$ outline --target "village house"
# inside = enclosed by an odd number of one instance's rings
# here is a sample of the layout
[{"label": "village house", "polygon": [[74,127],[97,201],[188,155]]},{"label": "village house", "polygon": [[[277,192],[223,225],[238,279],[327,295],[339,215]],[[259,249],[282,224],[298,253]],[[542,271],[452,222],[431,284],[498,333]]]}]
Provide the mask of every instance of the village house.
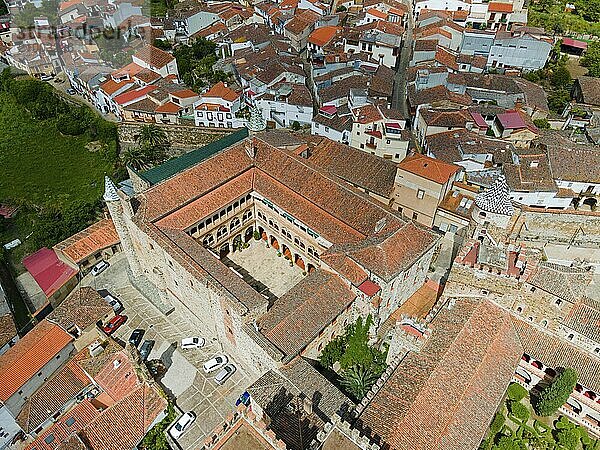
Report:
[{"label": "village house", "polygon": [[219,82],[211,87],[208,91],[201,95],[194,108],[194,116],[196,126],[227,128],[238,128],[244,125],[245,120],[238,116],[242,105],[242,94],[235,91],[222,82]]},{"label": "village house", "polygon": [[404,216],[429,227],[433,227],[438,207],[452,188],[455,181],[459,179],[462,168],[456,165],[447,163],[440,160],[416,153],[408,156],[399,163],[395,181],[394,208],[401,212]]}]

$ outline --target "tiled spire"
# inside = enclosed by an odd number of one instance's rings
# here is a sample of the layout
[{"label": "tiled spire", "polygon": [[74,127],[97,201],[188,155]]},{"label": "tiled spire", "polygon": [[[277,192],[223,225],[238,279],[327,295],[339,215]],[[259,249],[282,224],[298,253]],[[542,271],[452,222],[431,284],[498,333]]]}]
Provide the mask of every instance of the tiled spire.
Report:
[{"label": "tiled spire", "polygon": [[509,189],[504,175],[500,175],[489,188],[479,194],[475,198],[475,203],[482,211],[511,216],[514,212],[514,208],[510,200]]},{"label": "tiled spire", "polygon": [[115,201],[119,201],[119,197],[117,191],[117,189],[112,180],[107,176],[105,176],[105,191],[103,197],[104,201],[108,202]]},{"label": "tiled spire", "polygon": [[249,130],[253,132],[258,132],[266,130],[266,122],[262,115],[261,109],[256,105],[250,107],[250,118],[247,126]]}]

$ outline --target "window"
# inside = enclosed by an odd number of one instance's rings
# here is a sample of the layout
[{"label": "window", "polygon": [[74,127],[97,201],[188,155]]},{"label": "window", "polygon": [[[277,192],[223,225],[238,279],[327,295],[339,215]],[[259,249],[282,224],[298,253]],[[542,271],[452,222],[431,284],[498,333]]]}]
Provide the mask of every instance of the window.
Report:
[{"label": "window", "polygon": [[208,247],[213,245],[214,243],[214,238],[212,234],[208,234],[210,235],[205,236],[203,240],[203,246]]},{"label": "window", "polygon": [[217,232],[217,240],[218,240],[227,235],[228,232],[227,227],[221,227]]},{"label": "window", "polygon": [[560,306],[562,304],[562,300],[561,299],[557,299],[555,302],[556,307],[557,306]]},{"label": "window", "polygon": [[201,112],[197,112],[198,117],[201,118],[203,117],[203,113]]},{"label": "window", "polygon": [[573,340],[574,336],[575,335],[571,333],[571,335],[570,333],[567,337],[568,340]]},{"label": "window", "polygon": [[415,212],[413,212],[412,218],[413,220],[417,220],[418,218],[418,214]]},{"label": "window", "polygon": [[231,119],[232,117],[231,113],[227,113],[226,116],[227,119]]},{"label": "window", "polygon": [[243,214],[242,218],[242,222],[246,222],[250,219],[252,218],[253,214],[252,210],[248,210]]},{"label": "window", "polygon": [[423,199],[424,197],[424,192],[425,194],[424,190],[420,189],[418,189],[417,192],[417,198],[419,199]]},{"label": "window", "polygon": [[236,217],[230,222],[230,231],[235,229],[239,227],[241,224],[240,218]]},{"label": "window", "polygon": [[594,350],[594,353],[599,354],[600,352],[600,347],[596,347]]},{"label": "window", "polygon": [[232,211],[233,210],[233,206],[231,205],[230,205],[226,208],[226,212],[228,213]]}]

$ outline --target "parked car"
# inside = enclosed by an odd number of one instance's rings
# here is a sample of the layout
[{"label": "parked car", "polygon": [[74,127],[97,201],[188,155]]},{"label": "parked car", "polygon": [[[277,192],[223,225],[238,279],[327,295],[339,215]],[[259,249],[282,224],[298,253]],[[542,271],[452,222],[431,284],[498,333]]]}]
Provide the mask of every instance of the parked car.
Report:
[{"label": "parked car", "polygon": [[101,273],[109,267],[109,263],[105,261],[101,261],[92,267],[91,272],[94,277],[95,276],[99,275]]},{"label": "parked car", "polygon": [[131,334],[128,342],[137,348],[140,343],[145,332],[145,330],[141,329],[135,329]]},{"label": "parked car", "polygon": [[123,315],[115,315],[103,328],[104,332],[105,332],[110,335],[116,331],[122,324],[126,322],[127,318],[127,316]]},{"label": "parked car", "polygon": [[179,439],[194,421],[195,421],[196,417],[195,413],[190,411],[182,415],[169,430],[169,434],[175,439]]},{"label": "parked car", "polygon": [[110,292],[104,289],[99,289],[101,290],[98,290],[99,295],[105,299],[113,309],[115,313],[119,313],[124,309],[122,304],[118,298],[109,293]]},{"label": "parked car", "polygon": [[220,369],[228,363],[228,359],[226,355],[217,355],[204,363],[203,367],[205,372],[209,373],[214,371]]},{"label": "parked car", "polygon": [[214,379],[216,383],[220,385],[224,384],[227,379],[231,377],[236,370],[236,367],[232,364],[228,364],[222,368],[217,374]]},{"label": "parked car", "polygon": [[142,361],[146,361],[148,358],[151,351],[155,344],[155,340],[145,340],[142,344],[139,349],[139,351]]},{"label": "parked car", "polygon": [[235,405],[236,407],[242,404],[245,406],[249,406],[250,404],[250,395],[246,390],[244,393],[240,395],[240,396],[237,400]]},{"label": "parked car", "polygon": [[181,346],[180,344],[181,349],[189,349],[200,348],[204,346],[205,344],[205,339],[201,337],[189,337],[182,339],[181,344]]},{"label": "parked car", "polygon": [[76,94],[76,90],[72,88],[70,88],[66,90],[66,93],[70,95],[74,95]]}]

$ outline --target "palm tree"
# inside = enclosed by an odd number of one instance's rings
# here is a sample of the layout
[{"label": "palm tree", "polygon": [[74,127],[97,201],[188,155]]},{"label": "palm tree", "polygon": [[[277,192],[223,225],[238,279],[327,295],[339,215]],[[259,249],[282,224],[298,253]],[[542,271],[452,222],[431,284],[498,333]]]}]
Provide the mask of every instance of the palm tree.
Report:
[{"label": "palm tree", "polygon": [[134,138],[139,147],[148,147],[154,149],[160,148],[165,149],[169,147],[169,140],[167,135],[165,131],[161,128],[154,124],[148,124],[141,127],[138,134],[136,134]]},{"label": "palm tree", "polygon": [[369,368],[367,368],[361,365],[355,365],[344,371],[341,383],[356,400],[361,401],[366,395],[378,378],[378,375]]},{"label": "palm tree", "polygon": [[144,170],[150,167],[147,153],[140,147],[133,147],[128,150],[124,152],[122,156],[125,164],[132,167],[134,170],[139,171]]}]

